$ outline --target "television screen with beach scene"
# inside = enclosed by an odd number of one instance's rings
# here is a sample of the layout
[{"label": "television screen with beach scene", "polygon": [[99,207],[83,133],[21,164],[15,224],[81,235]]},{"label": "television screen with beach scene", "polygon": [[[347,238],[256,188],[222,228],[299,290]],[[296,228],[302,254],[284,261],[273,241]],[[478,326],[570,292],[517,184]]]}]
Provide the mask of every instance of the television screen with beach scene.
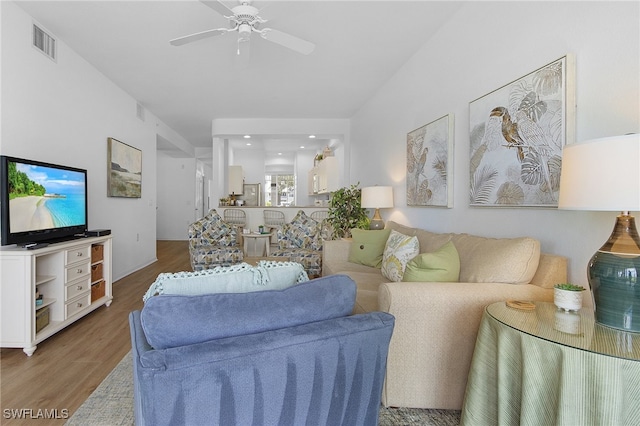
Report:
[{"label": "television screen with beach scene", "polygon": [[36,242],[68,237],[85,231],[87,223],[87,174],[86,170],[29,160],[7,157],[3,157],[1,162],[2,168],[2,245]]}]

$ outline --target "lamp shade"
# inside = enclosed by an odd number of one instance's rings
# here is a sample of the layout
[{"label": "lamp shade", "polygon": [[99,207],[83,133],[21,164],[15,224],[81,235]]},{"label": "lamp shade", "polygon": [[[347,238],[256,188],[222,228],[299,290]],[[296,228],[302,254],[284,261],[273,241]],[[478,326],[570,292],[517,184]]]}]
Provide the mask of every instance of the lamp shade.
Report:
[{"label": "lamp shade", "polygon": [[366,187],[362,188],[361,197],[361,207],[366,208],[393,208],[393,191],[391,186],[373,186],[371,187]]},{"label": "lamp shade", "polygon": [[584,143],[568,145],[563,151],[562,167],[560,185],[559,207],[564,209],[618,211],[622,212],[617,218],[612,234],[602,247],[593,255],[587,266],[588,280],[592,291],[595,304],[595,320],[600,324],[625,331],[640,332],[640,239],[635,224],[635,218],[628,212],[640,210],[640,134],[629,135],[592,140]]},{"label": "lamp shade", "polygon": [[558,207],[562,209],[577,210],[610,211],[640,211],[640,134],[628,135],[596,139],[581,143],[567,145],[563,151],[560,191]]}]

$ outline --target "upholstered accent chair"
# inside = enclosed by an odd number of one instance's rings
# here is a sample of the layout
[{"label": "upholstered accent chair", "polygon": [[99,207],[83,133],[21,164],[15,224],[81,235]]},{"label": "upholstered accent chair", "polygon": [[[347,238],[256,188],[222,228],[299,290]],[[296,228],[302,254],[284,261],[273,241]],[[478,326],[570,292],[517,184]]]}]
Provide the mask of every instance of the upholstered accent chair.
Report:
[{"label": "upholstered accent chair", "polygon": [[322,259],[323,235],[322,222],[318,222],[307,215],[303,210],[299,210],[291,222],[285,224],[278,230],[277,235],[278,242],[276,250],[271,252],[271,256],[288,260],[302,264],[309,277],[317,277],[321,275],[322,267]]},{"label": "upholstered accent chair", "polygon": [[315,211],[311,213],[310,217],[320,223],[322,239],[326,240],[333,240],[334,230],[329,221],[329,215],[328,211]]},{"label": "upholstered accent chair", "polygon": [[351,316],[356,292],[355,283],[343,274],[300,283],[281,290],[193,295],[163,294],[149,298],[141,311],[133,311],[129,317],[132,344],[135,425],[297,425],[364,426],[377,424],[388,349],[395,321],[392,315],[380,312]]},{"label": "upholstered accent chair", "polygon": [[225,222],[214,208],[208,214],[188,227],[189,249],[192,269],[195,271],[212,268],[218,266],[229,266],[243,261],[243,250],[241,245],[238,240],[238,230],[236,226]]}]

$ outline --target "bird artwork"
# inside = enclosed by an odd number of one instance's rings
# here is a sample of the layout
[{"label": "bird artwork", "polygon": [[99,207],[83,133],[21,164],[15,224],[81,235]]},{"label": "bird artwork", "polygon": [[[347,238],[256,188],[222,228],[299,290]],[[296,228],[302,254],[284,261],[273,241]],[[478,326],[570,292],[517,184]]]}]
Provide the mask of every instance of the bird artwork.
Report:
[{"label": "bird artwork", "polygon": [[[471,183],[470,199],[472,205],[557,205],[561,164],[561,154],[564,143],[564,110],[562,92],[562,61],[551,64],[495,92],[492,99],[484,100],[477,109],[471,104],[471,115],[478,114],[478,122],[474,125],[471,116],[471,157],[470,161]],[[482,118],[483,109],[486,115]]]},{"label": "bird artwork", "polygon": [[407,204],[415,206],[451,206],[450,193],[447,181],[449,158],[451,154],[449,149],[450,125],[452,125],[452,117],[447,115],[407,134]]},{"label": "bird artwork", "polygon": [[407,150],[407,171],[408,175],[407,184],[407,200],[409,205],[423,204],[428,200],[426,194],[421,195],[421,177],[427,182],[422,182],[423,186],[428,186],[428,182],[424,173],[428,148],[424,147],[425,129],[421,128],[413,132],[408,135]]}]

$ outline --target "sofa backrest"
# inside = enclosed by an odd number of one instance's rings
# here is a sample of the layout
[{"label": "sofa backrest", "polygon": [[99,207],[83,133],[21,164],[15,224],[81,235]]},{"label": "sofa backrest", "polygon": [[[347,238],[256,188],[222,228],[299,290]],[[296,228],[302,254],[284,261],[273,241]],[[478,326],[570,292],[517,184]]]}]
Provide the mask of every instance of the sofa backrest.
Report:
[{"label": "sofa backrest", "polygon": [[420,253],[433,252],[451,240],[458,251],[460,262],[459,282],[492,282],[516,284],[526,284],[531,283],[538,268],[540,257],[540,242],[530,237],[510,238],[488,238],[466,234],[444,233],[435,233],[398,224],[392,221],[388,221],[386,226],[403,234],[417,237],[420,245]]},{"label": "sofa backrest", "polygon": [[141,322],[147,340],[152,347],[159,349],[189,345],[222,338],[269,331],[349,315],[355,302],[356,289],[355,282],[345,275],[335,275],[301,283],[283,290],[276,290],[245,293],[223,293],[194,296],[180,295],[160,295],[149,298],[141,312]]},{"label": "sofa backrest", "polygon": [[488,238],[465,234],[452,234],[452,241],[458,251],[460,259],[460,282],[491,282],[517,284],[530,284],[538,267],[540,256],[540,242],[530,237],[512,238]]},{"label": "sofa backrest", "polygon": [[418,238],[420,250],[421,253],[431,252],[435,251],[451,240],[452,234],[444,233],[435,233],[422,229],[405,226],[392,221],[388,221],[385,227],[387,227],[408,236],[415,236]]}]

